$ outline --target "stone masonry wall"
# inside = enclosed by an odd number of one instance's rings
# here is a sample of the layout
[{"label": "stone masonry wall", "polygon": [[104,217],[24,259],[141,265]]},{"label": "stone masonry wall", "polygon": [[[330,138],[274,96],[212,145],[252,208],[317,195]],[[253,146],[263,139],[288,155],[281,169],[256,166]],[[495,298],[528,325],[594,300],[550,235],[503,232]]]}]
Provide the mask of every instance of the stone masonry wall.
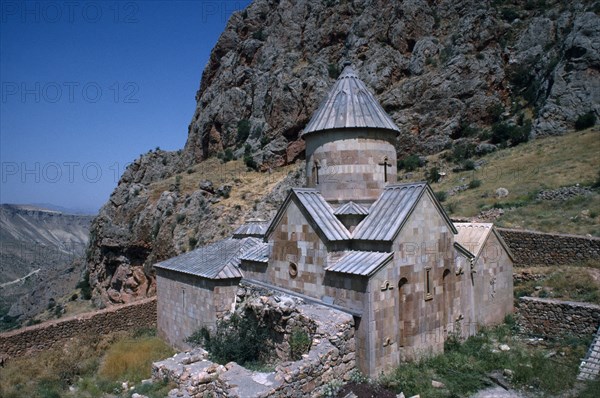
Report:
[{"label": "stone masonry wall", "polygon": [[518,322],[521,330],[528,334],[542,336],[549,338],[558,338],[566,336],[588,337],[594,334],[600,324],[600,306],[592,304],[557,300],[527,297],[523,297],[519,299],[518,314]]},{"label": "stone masonry wall", "polygon": [[28,355],[35,352],[63,345],[66,340],[75,337],[106,334],[117,331],[124,331],[156,326],[156,298],[150,298],[131,303],[84,314],[51,321],[36,325],[0,334],[0,358],[9,358]]},{"label": "stone masonry wall", "polygon": [[156,280],[158,307],[157,323],[158,335],[174,347],[181,349],[190,348],[184,340],[202,327],[214,328],[218,315],[231,310],[234,301],[237,288],[237,281],[231,280],[212,280],[191,275],[162,269],[158,269]]},{"label": "stone masonry wall", "polygon": [[509,247],[514,257],[514,266],[550,265],[564,265],[582,261],[596,260],[600,262],[600,238],[575,235],[557,234],[552,234],[523,230],[519,230],[500,228],[496,228]]},{"label": "stone masonry wall", "polygon": [[266,293],[261,287],[260,296],[256,297],[255,292],[249,285],[244,283],[240,289],[242,294],[238,294],[238,298],[244,301],[246,308],[250,308],[257,314],[282,314],[275,326],[284,334],[283,344],[277,344],[277,356],[285,359],[286,338],[294,328],[299,327],[309,330],[312,342],[309,352],[305,354],[297,361],[284,360],[277,365],[274,372],[262,372],[250,371],[233,362],[223,365],[215,364],[207,359],[207,353],[200,347],[153,364],[153,378],[157,380],[168,379],[176,383],[177,388],[169,392],[169,398],[183,396],[197,398],[206,396],[225,397],[273,397],[277,398],[290,397],[321,397],[326,384],[334,380],[349,380],[351,372],[355,369],[354,319],[351,315],[322,306],[303,303],[300,299],[278,294]]}]

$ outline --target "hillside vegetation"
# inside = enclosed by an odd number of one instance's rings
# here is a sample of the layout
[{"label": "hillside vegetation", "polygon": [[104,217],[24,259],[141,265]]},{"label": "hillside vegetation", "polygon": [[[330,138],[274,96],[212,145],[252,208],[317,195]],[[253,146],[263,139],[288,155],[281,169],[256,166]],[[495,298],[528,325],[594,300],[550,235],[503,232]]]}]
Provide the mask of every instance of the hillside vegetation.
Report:
[{"label": "hillside vegetation", "polygon": [[[433,190],[447,192],[443,204],[452,217],[475,217],[491,209],[501,209],[503,213],[493,220],[497,226],[530,229],[546,232],[600,235],[600,191],[592,187],[600,178],[600,133],[598,127],[561,136],[542,138],[473,159],[475,170],[451,171],[465,166],[444,160],[443,154],[429,157],[429,163],[410,174],[401,173],[402,181],[427,179],[427,172],[434,166],[447,175],[432,185]],[[537,195],[542,191],[578,185],[587,188],[592,192],[563,200],[540,200]],[[499,198],[496,194],[497,188],[505,188],[509,191],[506,197]],[[452,195],[448,192],[458,186],[466,186],[464,190]]]},{"label": "hillside vegetation", "polygon": [[6,398],[50,398],[71,397],[75,398],[130,397],[133,392],[144,394],[152,398],[161,398],[166,396],[171,386],[167,383],[144,384],[140,381],[151,378],[151,365],[153,361],[165,358],[173,354],[173,350],[155,335],[155,330],[139,330],[131,333],[119,332],[108,335],[78,338],[67,341],[63,347],[41,352],[28,357],[11,359],[5,367],[0,368],[0,396]]}]

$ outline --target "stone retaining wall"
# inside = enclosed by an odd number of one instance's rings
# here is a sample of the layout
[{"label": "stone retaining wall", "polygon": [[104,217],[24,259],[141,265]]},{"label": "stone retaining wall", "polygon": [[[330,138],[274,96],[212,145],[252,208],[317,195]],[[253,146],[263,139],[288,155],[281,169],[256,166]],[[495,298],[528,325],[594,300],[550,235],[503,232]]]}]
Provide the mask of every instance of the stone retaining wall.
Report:
[{"label": "stone retaining wall", "polygon": [[156,298],[149,298],[125,305],[109,307],[105,309],[47,322],[0,334],[0,358],[10,358],[28,355],[33,352],[44,350],[57,346],[62,346],[67,339],[83,336],[106,334],[117,331],[125,331],[156,326]]},{"label": "stone retaining wall", "polygon": [[548,338],[559,338],[567,336],[574,336],[582,338],[586,338],[594,334],[600,324],[600,306],[592,304],[528,297],[523,297],[519,299],[518,314],[518,321],[521,331],[530,335],[541,336]]},{"label": "stone retaining wall", "polygon": [[284,360],[276,367],[274,372],[262,373],[248,370],[233,362],[224,365],[218,365],[206,359],[207,353],[199,348],[153,364],[153,379],[158,380],[169,379],[177,384],[178,388],[171,391],[169,397],[178,397],[183,396],[197,398],[207,396],[230,397],[321,397],[327,384],[334,380],[349,380],[351,372],[355,369],[355,353],[354,320],[352,316],[343,312],[322,306],[310,304],[304,304],[301,300],[283,295],[257,296],[249,291],[248,285],[244,284],[238,297],[247,302],[245,308],[251,308],[255,313],[276,314],[281,313],[283,322],[276,322],[275,326],[283,332],[283,344],[278,344],[276,348],[278,358],[285,358],[287,338],[293,329],[299,326],[310,331],[312,342],[309,352],[305,354],[297,361]]},{"label": "stone retaining wall", "polygon": [[595,260],[600,261],[600,238],[575,235],[542,233],[534,231],[496,228],[509,247],[514,257],[514,266],[554,265],[566,265],[584,261]]}]

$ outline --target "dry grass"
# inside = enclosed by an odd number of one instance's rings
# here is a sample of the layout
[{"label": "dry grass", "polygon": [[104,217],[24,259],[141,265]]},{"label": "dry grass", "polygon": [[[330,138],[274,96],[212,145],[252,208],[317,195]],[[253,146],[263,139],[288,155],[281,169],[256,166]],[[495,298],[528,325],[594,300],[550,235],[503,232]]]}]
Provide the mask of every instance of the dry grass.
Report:
[{"label": "dry grass", "polygon": [[139,339],[127,339],[119,341],[110,347],[103,360],[99,370],[99,375],[109,380],[126,380],[132,382],[138,382],[151,376],[151,365],[153,361],[171,356],[175,352],[167,344],[157,337],[147,337]]},{"label": "dry grass", "polygon": [[[431,184],[434,191],[446,191],[455,186],[467,184],[472,180],[480,180],[482,185],[473,189],[469,189],[447,199],[444,205],[452,210],[452,216],[470,217],[477,215],[481,210],[504,204],[505,214],[497,220],[497,225],[501,226],[532,229],[541,231],[600,235],[600,194],[596,192],[589,196],[575,198],[558,204],[554,202],[535,200],[535,196],[540,190],[551,189],[578,184],[590,185],[597,179],[600,168],[600,137],[598,129],[594,128],[561,136],[543,138],[484,156],[486,163],[480,170],[452,172],[453,164],[449,164],[438,155],[429,158],[429,164],[425,169],[437,164],[448,176],[439,183]],[[501,186],[509,190],[508,198],[498,199],[494,197],[495,190]],[[412,180],[424,179],[424,169],[413,174]],[[512,202],[516,208],[512,210],[507,210]]]},{"label": "dry grass", "polygon": [[598,262],[593,264],[583,264],[580,266],[565,266],[516,268],[515,271],[520,274],[541,276],[541,279],[515,283],[514,292],[516,297],[529,296],[574,301],[588,302],[600,304],[600,271]]},{"label": "dry grass", "polygon": [[76,397],[100,397],[118,390],[121,381],[137,381],[151,377],[151,361],[165,358],[173,354],[173,350],[158,338],[149,336],[146,334],[138,337],[134,334],[122,332],[101,336],[91,336],[69,340],[63,347],[38,353],[34,355],[10,360],[6,366],[0,369],[0,397],[6,398],[37,397],[50,397],[73,396],[67,392],[69,387],[75,385],[79,388]]},{"label": "dry grass", "polygon": [[222,185],[229,185],[233,187],[229,198],[224,198],[219,204],[229,208],[240,207],[244,211],[248,211],[256,201],[260,200],[264,195],[272,190],[291,170],[296,170],[297,166],[290,165],[275,169],[270,172],[257,172],[248,169],[240,159],[224,163],[214,157],[202,162],[184,172],[149,186],[151,200],[156,201],[164,191],[168,191],[171,187],[176,185],[179,177],[179,191],[183,194],[190,194],[199,189],[199,181],[208,180],[212,182],[215,189]]}]

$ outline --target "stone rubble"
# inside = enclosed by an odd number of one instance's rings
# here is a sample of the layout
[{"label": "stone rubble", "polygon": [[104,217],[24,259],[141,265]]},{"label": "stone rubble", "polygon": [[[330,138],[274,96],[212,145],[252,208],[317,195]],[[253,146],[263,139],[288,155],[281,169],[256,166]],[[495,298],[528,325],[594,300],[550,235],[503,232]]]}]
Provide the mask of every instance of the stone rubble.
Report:
[{"label": "stone rubble", "polygon": [[[351,372],[355,369],[354,321],[351,315],[325,307],[311,304],[305,304],[301,299],[272,293],[245,283],[238,290],[238,312],[249,308],[259,317],[276,313],[283,316],[269,318],[280,320],[274,326],[274,330],[283,334],[282,342],[275,347],[279,362],[274,372],[257,372],[246,369],[234,362],[229,363],[224,366],[216,364],[207,359],[208,353],[200,348],[177,354],[172,357],[153,364],[153,380],[170,380],[178,386],[169,393],[169,397],[199,398],[211,394],[217,397],[237,398],[252,397],[320,397],[325,385],[334,380],[349,381]],[[312,338],[312,344],[308,353],[303,355],[302,359],[294,362],[289,360],[289,345],[286,341],[295,327],[302,327],[308,329]]]}]

